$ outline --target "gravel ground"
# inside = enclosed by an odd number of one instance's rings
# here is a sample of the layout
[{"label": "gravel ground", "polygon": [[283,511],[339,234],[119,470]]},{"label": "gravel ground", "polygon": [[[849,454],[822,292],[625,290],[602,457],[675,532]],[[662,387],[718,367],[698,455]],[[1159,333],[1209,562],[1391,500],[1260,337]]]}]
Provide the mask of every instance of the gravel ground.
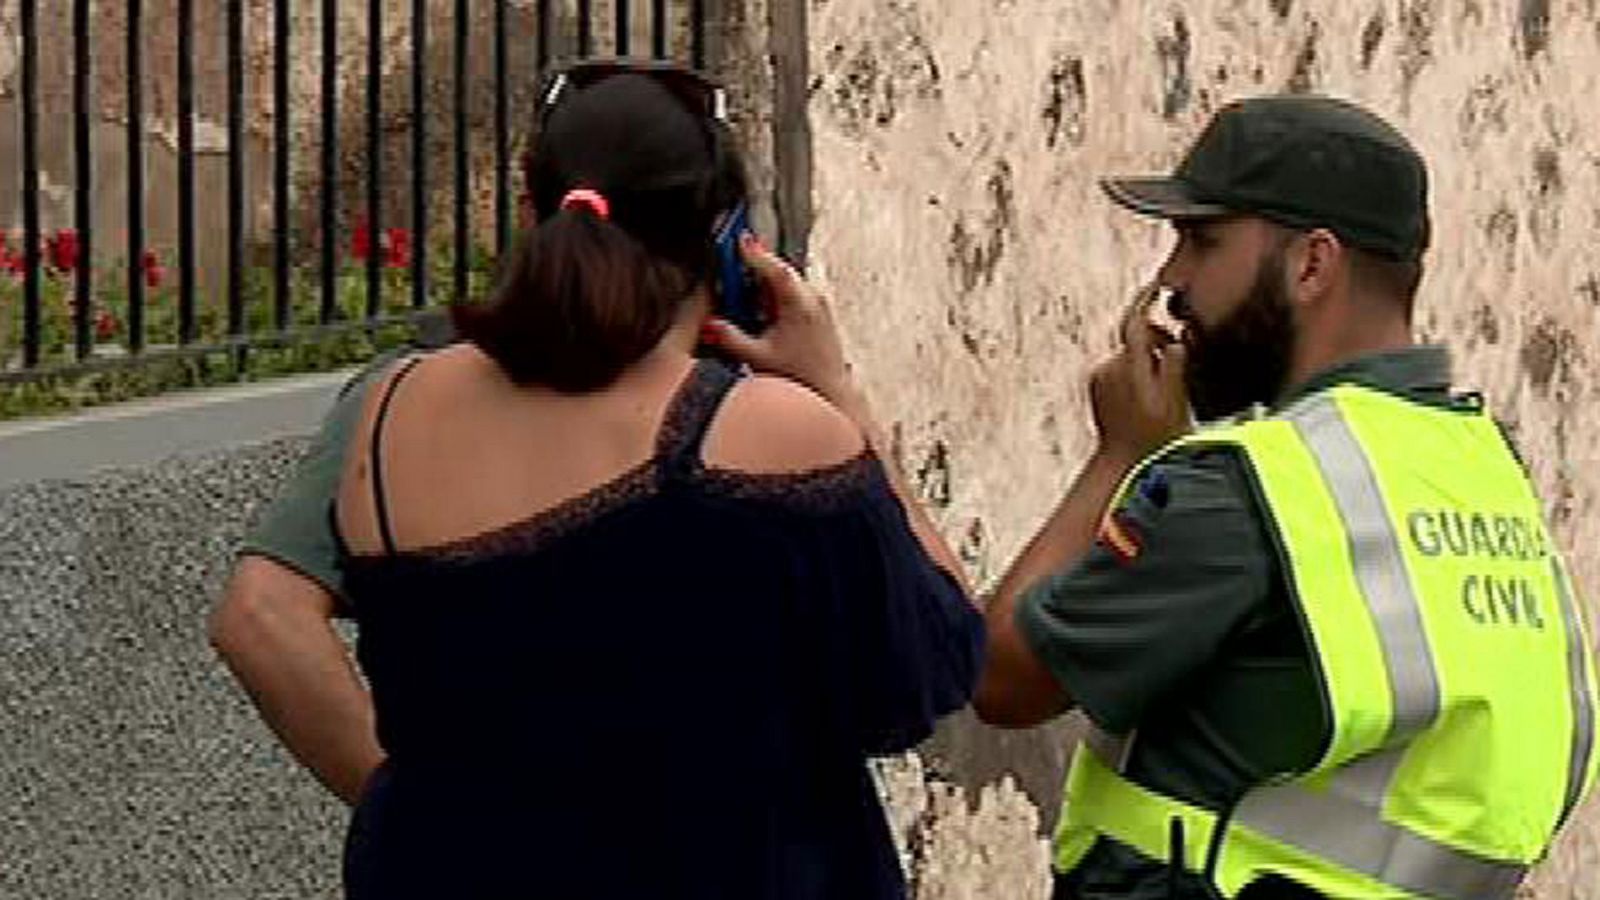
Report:
[{"label": "gravel ground", "polygon": [[0,666],[0,845],[0,897],[144,898],[323,897],[336,893],[343,814],[339,804],[281,750],[206,643],[204,619],[230,564],[232,548],[303,449],[303,441],[287,440],[139,469],[99,473],[89,480],[29,485],[0,493]]}]

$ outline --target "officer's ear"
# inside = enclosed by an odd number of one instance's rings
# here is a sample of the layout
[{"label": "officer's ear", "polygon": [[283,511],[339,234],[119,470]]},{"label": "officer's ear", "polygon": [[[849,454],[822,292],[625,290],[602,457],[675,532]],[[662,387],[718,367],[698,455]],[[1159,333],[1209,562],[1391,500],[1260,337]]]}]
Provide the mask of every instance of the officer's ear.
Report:
[{"label": "officer's ear", "polygon": [[1313,304],[1333,294],[1347,278],[1348,250],[1333,232],[1323,227],[1301,233],[1286,249],[1285,267],[1290,297],[1300,304]]}]

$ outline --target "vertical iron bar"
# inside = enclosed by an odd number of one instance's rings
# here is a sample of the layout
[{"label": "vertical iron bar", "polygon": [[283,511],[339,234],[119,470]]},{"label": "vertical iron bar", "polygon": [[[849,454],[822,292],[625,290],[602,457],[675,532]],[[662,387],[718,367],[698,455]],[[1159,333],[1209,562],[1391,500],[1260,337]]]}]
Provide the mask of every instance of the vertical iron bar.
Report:
[{"label": "vertical iron bar", "polygon": [[778,226],[777,245],[779,252],[802,272],[807,269],[808,237],[813,219],[813,141],[807,113],[812,88],[809,64],[810,48],[807,22],[808,0],[772,0],[769,8],[771,41],[772,102],[773,208]]},{"label": "vertical iron bar", "polygon": [[412,138],[412,224],[414,252],[411,271],[413,307],[419,309],[427,305],[428,269],[430,250],[428,238],[428,207],[426,90],[427,0],[413,0],[412,114],[411,118]]},{"label": "vertical iron bar", "polygon": [[[243,0],[227,0],[227,109],[228,163],[227,188],[228,222],[227,266],[228,280],[228,332],[230,336],[242,334],[245,327],[243,301],[244,247],[244,167],[246,150],[243,138]],[[241,370],[245,361],[244,348],[242,344],[235,360]]]},{"label": "vertical iron bar", "polygon": [[88,94],[91,75],[91,58],[89,50],[90,0],[74,0],[74,56],[73,111],[76,172],[75,183],[75,225],[78,241],[79,262],[74,284],[75,335],[76,355],[79,360],[86,359],[93,350],[90,316],[92,299],[92,162]]},{"label": "vertical iron bar", "polygon": [[40,235],[39,182],[37,143],[37,29],[36,0],[23,0],[20,12],[22,36],[22,61],[23,177],[24,256],[26,267],[24,279],[24,366],[31,368],[39,364],[41,355],[42,324],[39,241]]},{"label": "vertical iron bar", "polygon": [[615,55],[621,57],[628,57],[631,47],[631,24],[630,5],[628,0],[615,0]]},{"label": "vertical iron bar", "polygon": [[659,59],[666,58],[668,54],[668,48],[667,33],[668,29],[667,16],[667,0],[653,0],[652,13],[652,55]]},{"label": "vertical iron bar", "polygon": [[382,245],[381,208],[382,145],[381,140],[381,110],[382,24],[382,10],[385,0],[369,0],[368,41],[367,126],[367,197],[368,257],[366,261],[367,300],[366,309],[368,318],[376,318],[381,310],[381,278],[379,252]]},{"label": "vertical iron bar", "polygon": [[465,302],[467,292],[467,272],[470,224],[468,210],[468,189],[469,175],[467,119],[466,108],[467,94],[468,0],[457,0],[455,16],[454,90],[455,160],[455,226],[454,287],[452,302]]},{"label": "vertical iron bar", "polygon": [[690,9],[690,26],[691,58],[693,67],[698,70],[704,70],[706,66],[706,7],[705,0],[691,0]]},{"label": "vertical iron bar", "polygon": [[142,0],[127,0],[127,101],[128,223],[128,296],[127,345],[130,352],[139,353],[144,347],[145,263],[145,242],[143,208],[144,196],[144,172],[142,90],[142,45],[141,36]]},{"label": "vertical iron bar", "polygon": [[319,321],[326,325],[334,319],[336,296],[337,234],[337,173],[338,151],[337,116],[337,76],[338,46],[337,42],[338,0],[323,0],[322,5],[322,98],[321,223],[322,236],[321,257],[321,304]]},{"label": "vertical iron bar", "polygon": [[289,72],[291,31],[290,0],[276,0],[274,7],[274,152],[273,220],[274,224],[274,325],[280,331],[288,329],[291,323],[290,294],[290,248],[289,197],[290,147]]},{"label": "vertical iron bar", "polygon": [[494,44],[495,114],[494,132],[495,148],[496,257],[503,257],[508,243],[511,229],[511,208],[509,167],[508,108],[509,102],[507,81],[506,0],[495,0]]},{"label": "vertical iron bar", "polygon": [[179,281],[180,285],[178,343],[187,345],[195,338],[195,204],[194,133],[193,0],[178,0],[178,117],[179,167],[178,200],[179,208]]},{"label": "vertical iron bar", "polygon": [[551,19],[550,0],[537,0],[536,8],[537,26],[537,60],[538,76],[542,78],[550,60],[550,29]]},{"label": "vertical iron bar", "polygon": [[593,50],[593,20],[592,0],[577,0],[578,20],[578,33],[577,38],[579,57],[589,57]]}]

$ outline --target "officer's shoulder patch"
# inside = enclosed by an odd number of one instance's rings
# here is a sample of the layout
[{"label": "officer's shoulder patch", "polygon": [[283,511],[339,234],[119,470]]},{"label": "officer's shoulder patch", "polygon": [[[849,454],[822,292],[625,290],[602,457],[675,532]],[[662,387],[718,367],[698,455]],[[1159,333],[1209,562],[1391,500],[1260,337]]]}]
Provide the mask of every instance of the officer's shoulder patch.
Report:
[{"label": "officer's shoulder patch", "polygon": [[1109,514],[1103,519],[1097,538],[1097,543],[1104,547],[1121,563],[1125,565],[1130,564],[1138,558],[1143,549],[1143,536],[1139,528],[1124,511],[1118,510]]}]

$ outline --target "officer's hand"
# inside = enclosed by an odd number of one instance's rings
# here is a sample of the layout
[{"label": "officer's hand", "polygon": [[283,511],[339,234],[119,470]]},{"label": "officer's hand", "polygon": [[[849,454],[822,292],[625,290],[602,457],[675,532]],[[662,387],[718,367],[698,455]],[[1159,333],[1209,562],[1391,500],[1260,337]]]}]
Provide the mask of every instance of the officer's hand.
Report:
[{"label": "officer's hand", "polygon": [[850,373],[827,298],[778,256],[747,236],[741,243],[741,251],[745,261],[762,285],[762,297],[770,326],[758,337],[749,335],[733,323],[715,317],[708,322],[701,337],[757,370],[783,375],[804,383],[836,404],[851,391]]},{"label": "officer's hand", "polygon": [[1096,367],[1090,382],[1091,401],[1102,448],[1130,461],[1141,459],[1190,429],[1190,412],[1184,376],[1187,349],[1176,337],[1149,321],[1149,310],[1159,293],[1154,283],[1141,290],[1124,315],[1121,325],[1122,350]]}]

